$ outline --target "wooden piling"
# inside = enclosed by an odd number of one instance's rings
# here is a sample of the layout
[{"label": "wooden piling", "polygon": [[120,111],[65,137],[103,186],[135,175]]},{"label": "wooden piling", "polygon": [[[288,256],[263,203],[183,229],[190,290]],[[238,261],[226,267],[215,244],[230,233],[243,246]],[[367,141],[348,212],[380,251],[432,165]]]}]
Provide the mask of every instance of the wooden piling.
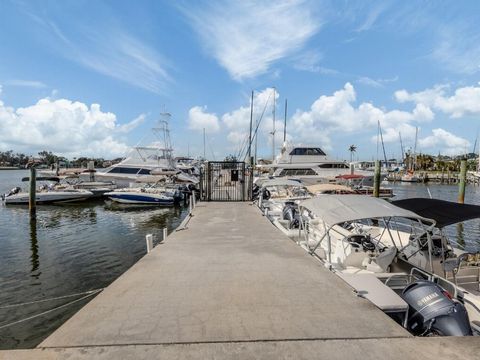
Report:
[{"label": "wooden piling", "polygon": [[376,159],[375,164],[374,183],[373,197],[379,197],[380,189],[380,161]]},{"label": "wooden piling", "polygon": [[36,169],[32,166],[30,169],[30,173],[29,192],[29,211],[31,219],[36,217]]},{"label": "wooden piling", "polygon": [[460,203],[464,203],[465,193],[466,182],[467,168],[467,160],[465,159],[461,161],[460,177],[459,182],[459,187],[458,202]]}]

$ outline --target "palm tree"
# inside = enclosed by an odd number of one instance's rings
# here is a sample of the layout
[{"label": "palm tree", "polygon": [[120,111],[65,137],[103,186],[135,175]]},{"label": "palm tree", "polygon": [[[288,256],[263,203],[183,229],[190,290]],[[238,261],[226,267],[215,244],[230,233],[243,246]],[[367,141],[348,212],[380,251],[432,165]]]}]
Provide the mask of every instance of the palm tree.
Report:
[{"label": "palm tree", "polygon": [[353,155],[356,151],[357,147],[356,146],[352,144],[351,146],[350,144],[348,151],[349,149],[350,153],[351,161],[349,162],[353,162]]}]

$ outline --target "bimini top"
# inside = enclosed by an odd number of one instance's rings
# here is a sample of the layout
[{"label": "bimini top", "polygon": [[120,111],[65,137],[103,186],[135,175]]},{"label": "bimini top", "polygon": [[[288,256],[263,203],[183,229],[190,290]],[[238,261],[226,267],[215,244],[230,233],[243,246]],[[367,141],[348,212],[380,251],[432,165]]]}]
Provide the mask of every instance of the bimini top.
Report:
[{"label": "bimini top", "polygon": [[420,220],[426,223],[435,224],[435,221],[418,215],[413,212],[396,206],[382,199],[361,195],[323,195],[300,202],[299,206],[307,209],[311,211],[318,217],[324,220],[327,224],[332,225],[349,221],[374,218],[381,218],[400,217]]},{"label": "bimini top", "polygon": [[394,201],[392,203],[404,209],[412,211],[422,216],[436,220],[436,225],[440,228],[460,222],[476,218],[480,218],[480,206],[467,204],[461,204],[438,199],[420,198],[413,198]]}]

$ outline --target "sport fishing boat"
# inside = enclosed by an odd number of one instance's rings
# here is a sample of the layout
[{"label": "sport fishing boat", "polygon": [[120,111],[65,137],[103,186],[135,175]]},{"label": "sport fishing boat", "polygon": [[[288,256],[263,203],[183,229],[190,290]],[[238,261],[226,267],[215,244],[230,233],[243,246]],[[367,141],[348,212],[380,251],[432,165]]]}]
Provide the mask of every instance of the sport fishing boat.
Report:
[{"label": "sport fishing boat", "polygon": [[[480,330],[472,319],[479,315],[475,309],[465,307],[459,287],[447,279],[437,276],[411,264],[398,265],[398,260],[402,253],[398,250],[411,241],[415,241],[423,236],[421,230],[429,232],[435,227],[435,221],[421,216],[411,211],[400,208],[381,199],[360,195],[325,195],[301,201],[293,214],[299,219],[296,231],[290,230],[291,237],[301,246],[352,287],[356,292],[370,301],[415,335],[449,335],[460,336],[471,335]],[[290,222],[279,222],[283,226],[297,226]]]},{"label": "sport fishing boat", "polygon": [[[142,177],[150,175],[176,175],[179,181],[185,182],[198,183],[199,180],[194,176],[184,172],[176,167],[173,158],[173,150],[170,138],[169,121],[172,114],[166,113],[161,113],[161,119],[156,127],[152,128],[152,133],[155,139],[148,146],[134,146],[124,160],[103,170],[99,170],[95,172],[95,179],[101,181],[114,181],[118,187],[122,187],[129,186],[129,183],[142,179]],[[87,180],[91,175],[87,173],[81,173],[80,178]]]}]

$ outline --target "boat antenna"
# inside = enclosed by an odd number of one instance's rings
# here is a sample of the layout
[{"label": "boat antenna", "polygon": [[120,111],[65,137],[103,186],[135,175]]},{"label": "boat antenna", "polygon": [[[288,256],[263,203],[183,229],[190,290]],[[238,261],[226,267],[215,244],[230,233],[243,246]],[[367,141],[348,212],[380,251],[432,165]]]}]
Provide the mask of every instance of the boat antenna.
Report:
[{"label": "boat antenna", "polygon": [[415,139],[414,148],[414,152],[413,156],[414,154],[413,165],[413,169],[411,170],[415,171],[416,167],[416,149],[417,145],[418,131],[418,127],[416,127]]},{"label": "boat antenna", "polygon": [[206,153],[205,149],[206,141],[206,137],[205,128],[203,128],[203,157],[205,161],[206,159]]},{"label": "boat antenna", "polygon": [[286,130],[287,114],[287,99],[285,99],[285,103],[284,118],[284,128],[283,141],[285,144],[286,138]]}]

